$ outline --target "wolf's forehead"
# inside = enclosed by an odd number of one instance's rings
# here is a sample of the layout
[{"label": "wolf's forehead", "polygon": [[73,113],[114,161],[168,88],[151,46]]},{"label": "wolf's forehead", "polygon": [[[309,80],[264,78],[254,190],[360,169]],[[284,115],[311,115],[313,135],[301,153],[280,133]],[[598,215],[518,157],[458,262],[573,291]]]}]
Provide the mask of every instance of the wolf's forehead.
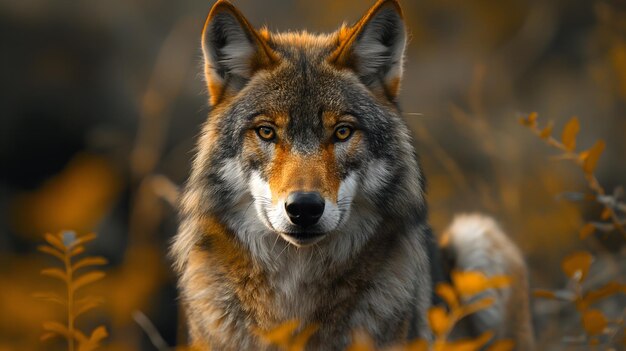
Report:
[{"label": "wolf's forehead", "polygon": [[257,87],[267,98],[260,102],[268,110],[276,114],[287,115],[290,120],[311,122],[319,121],[322,113],[329,111],[337,113],[346,108],[347,100],[345,93],[349,88],[345,76],[325,62],[325,57],[329,54],[320,50],[311,51],[307,48],[290,46],[281,51],[282,62],[277,69],[272,72],[258,83]]},{"label": "wolf's forehead", "polygon": [[304,31],[292,32],[274,33],[264,32],[263,34],[267,39],[271,47],[285,56],[289,57],[296,53],[305,52],[311,60],[317,60],[327,56],[338,46],[340,37],[338,32],[327,34],[315,34]]}]

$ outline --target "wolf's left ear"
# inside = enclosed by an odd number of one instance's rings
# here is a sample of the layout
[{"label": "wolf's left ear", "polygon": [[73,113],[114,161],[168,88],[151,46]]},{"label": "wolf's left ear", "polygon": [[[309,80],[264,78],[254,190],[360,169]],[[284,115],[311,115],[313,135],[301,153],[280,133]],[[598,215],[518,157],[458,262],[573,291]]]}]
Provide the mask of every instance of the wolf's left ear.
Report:
[{"label": "wolf's left ear", "polygon": [[209,91],[211,105],[217,104],[226,93],[235,93],[243,88],[249,79],[259,70],[270,67],[277,62],[275,54],[265,41],[250,24],[239,10],[226,0],[219,0],[212,8],[206,20],[202,35],[202,48],[204,56],[205,74]]},{"label": "wolf's left ear", "polygon": [[383,93],[389,100],[394,101],[398,95],[402,74],[404,53],[407,40],[407,35],[401,8],[397,0],[379,0],[355,26],[341,32],[339,47],[330,56],[329,61],[338,67],[351,69],[356,72],[365,85],[377,93]]}]

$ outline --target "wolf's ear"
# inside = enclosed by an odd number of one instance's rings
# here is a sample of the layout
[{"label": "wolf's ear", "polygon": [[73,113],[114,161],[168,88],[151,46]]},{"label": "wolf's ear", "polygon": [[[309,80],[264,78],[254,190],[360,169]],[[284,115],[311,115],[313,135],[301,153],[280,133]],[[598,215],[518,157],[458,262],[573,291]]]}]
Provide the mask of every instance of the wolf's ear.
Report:
[{"label": "wolf's ear", "polygon": [[351,69],[355,71],[366,85],[375,92],[384,94],[389,100],[394,101],[398,95],[403,66],[403,60],[407,39],[407,35],[404,23],[402,11],[397,0],[379,0],[355,25],[341,32],[339,46],[330,57],[330,62],[338,67]]},{"label": "wolf's ear", "polygon": [[258,70],[270,67],[276,62],[276,55],[259,34],[249,23],[237,8],[227,1],[220,0],[212,8],[205,23],[202,35],[202,48],[204,56],[205,72],[210,98],[211,105],[217,104],[227,92],[234,93],[241,89],[253,75]]}]

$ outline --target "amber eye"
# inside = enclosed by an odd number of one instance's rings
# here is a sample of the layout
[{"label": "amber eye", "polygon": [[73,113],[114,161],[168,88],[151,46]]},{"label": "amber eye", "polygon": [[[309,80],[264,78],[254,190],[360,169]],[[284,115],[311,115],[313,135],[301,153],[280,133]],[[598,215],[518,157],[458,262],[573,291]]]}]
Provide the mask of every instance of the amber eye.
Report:
[{"label": "amber eye", "polygon": [[257,134],[262,140],[267,141],[272,141],[275,137],[276,134],[274,129],[270,127],[266,126],[261,126],[256,129]]},{"label": "amber eye", "polygon": [[343,125],[345,126],[340,126],[335,129],[334,135],[337,141],[345,141],[352,135],[353,131],[353,129],[349,126],[347,126]]}]

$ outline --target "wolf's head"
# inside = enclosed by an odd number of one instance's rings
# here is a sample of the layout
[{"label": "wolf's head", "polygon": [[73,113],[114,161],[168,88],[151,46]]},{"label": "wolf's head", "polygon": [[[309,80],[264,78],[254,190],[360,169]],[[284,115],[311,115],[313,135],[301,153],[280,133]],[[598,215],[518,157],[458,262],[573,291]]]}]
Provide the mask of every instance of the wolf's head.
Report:
[{"label": "wolf's head", "polygon": [[[315,35],[304,32],[292,33],[272,33],[265,29],[255,30],[239,11],[227,1],[218,1],[210,12],[203,31],[202,40],[206,77],[212,110],[199,143],[197,156],[183,206],[218,216],[246,241],[254,240],[260,230],[278,235],[296,246],[306,246],[321,240],[336,240],[329,236],[366,235],[382,222],[414,215],[423,208],[421,177],[410,137],[396,104],[400,83],[407,36],[400,7],[396,0],[380,0],[353,26],[344,26],[330,35]],[[258,228],[238,228],[255,221]]]}]

